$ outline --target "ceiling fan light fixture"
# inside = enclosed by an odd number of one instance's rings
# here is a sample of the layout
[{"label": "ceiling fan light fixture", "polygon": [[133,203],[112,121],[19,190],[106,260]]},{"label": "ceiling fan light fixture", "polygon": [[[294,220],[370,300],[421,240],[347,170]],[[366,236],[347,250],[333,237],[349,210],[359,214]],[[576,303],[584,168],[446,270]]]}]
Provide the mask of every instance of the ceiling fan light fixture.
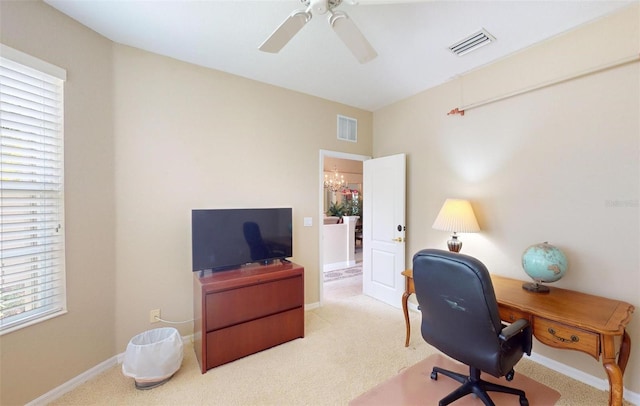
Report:
[{"label": "ceiling fan light fixture", "polygon": [[477,32],[472,34],[464,39],[459,41],[452,45],[448,47],[451,52],[459,56],[461,56],[479,48],[490,44],[491,42],[496,41],[495,37],[483,28]]}]

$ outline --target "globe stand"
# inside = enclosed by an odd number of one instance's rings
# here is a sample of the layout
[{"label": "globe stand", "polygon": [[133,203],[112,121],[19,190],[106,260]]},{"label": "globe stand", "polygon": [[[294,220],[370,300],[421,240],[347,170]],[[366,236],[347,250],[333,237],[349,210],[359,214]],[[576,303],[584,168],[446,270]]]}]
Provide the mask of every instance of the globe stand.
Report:
[{"label": "globe stand", "polygon": [[528,291],[535,293],[548,293],[550,292],[550,288],[541,284],[538,282],[530,282],[526,283],[523,283],[522,288]]}]

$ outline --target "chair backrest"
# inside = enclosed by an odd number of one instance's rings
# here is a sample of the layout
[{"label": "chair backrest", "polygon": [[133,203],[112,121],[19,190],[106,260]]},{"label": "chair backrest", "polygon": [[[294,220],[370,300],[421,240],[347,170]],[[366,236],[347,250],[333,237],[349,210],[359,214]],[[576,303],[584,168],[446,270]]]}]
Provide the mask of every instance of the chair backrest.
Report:
[{"label": "chair backrest", "polygon": [[419,252],[413,256],[413,276],[416,296],[422,315],[421,334],[426,341],[444,353],[459,361],[495,375],[500,371],[499,363],[501,347],[499,337],[502,326],[495,294],[488,270],[478,259],[465,255],[441,250],[427,249]]}]

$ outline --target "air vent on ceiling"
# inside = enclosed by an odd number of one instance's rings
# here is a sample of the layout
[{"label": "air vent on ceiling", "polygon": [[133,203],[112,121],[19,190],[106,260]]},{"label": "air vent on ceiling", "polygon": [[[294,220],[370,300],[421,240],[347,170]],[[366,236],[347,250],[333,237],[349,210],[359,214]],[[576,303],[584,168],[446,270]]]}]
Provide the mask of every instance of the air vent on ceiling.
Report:
[{"label": "air vent on ceiling", "polygon": [[356,119],[340,115],[337,115],[337,138],[344,141],[357,142],[357,121]]},{"label": "air vent on ceiling", "polygon": [[450,51],[459,56],[463,55],[481,47],[487,45],[496,40],[494,36],[489,33],[483,28],[479,31],[460,41],[449,47]]}]

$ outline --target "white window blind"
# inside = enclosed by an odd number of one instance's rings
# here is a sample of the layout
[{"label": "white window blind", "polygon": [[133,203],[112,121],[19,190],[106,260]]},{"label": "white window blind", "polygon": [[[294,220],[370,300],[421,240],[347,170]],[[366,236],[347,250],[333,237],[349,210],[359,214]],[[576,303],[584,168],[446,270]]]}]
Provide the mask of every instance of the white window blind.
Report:
[{"label": "white window blind", "polygon": [[63,95],[64,71],[2,45],[0,60],[0,271],[0,334],[5,333],[66,312],[63,183]]}]

